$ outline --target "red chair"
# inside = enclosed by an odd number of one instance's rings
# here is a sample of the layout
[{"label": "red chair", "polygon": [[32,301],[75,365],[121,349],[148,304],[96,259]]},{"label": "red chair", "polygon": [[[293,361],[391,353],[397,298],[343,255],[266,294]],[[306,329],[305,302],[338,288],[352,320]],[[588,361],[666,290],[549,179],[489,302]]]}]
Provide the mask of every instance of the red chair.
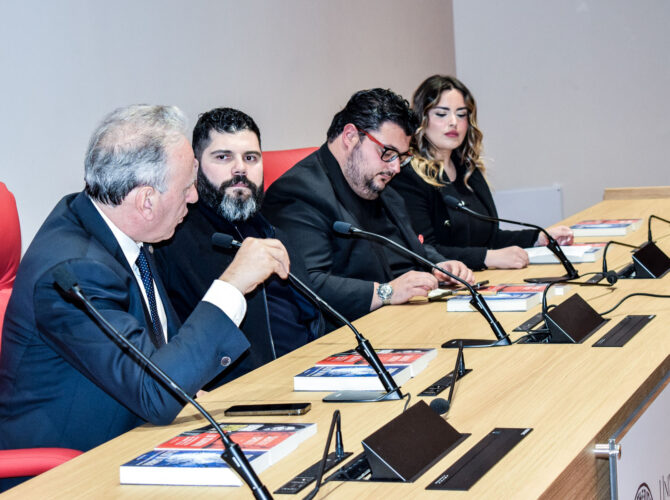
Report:
[{"label": "red chair", "polygon": [[[18,214],[15,199],[4,183],[0,182],[0,344],[1,346],[2,328],[6,309],[18,267],[21,253],[21,235]],[[0,450],[0,478],[34,476],[46,471],[82,453],[76,450],[61,448],[29,448],[31,449]]]},{"label": "red chair", "polygon": [[264,185],[265,190],[278,178],[285,172],[298,162],[319,148],[313,147],[307,148],[303,148],[287,150],[267,151],[263,152]]},{"label": "red chair", "polygon": [[21,252],[21,235],[18,214],[15,200],[13,195],[7,188],[4,183],[0,182],[0,236],[0,280],[0,336],[6,308],[19,264]]}]

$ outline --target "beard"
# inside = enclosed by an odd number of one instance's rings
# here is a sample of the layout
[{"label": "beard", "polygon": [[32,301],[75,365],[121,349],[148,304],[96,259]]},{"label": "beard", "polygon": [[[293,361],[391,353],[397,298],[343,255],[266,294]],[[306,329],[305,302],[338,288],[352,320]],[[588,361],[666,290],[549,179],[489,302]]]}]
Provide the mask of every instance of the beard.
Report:
[{"label": "beard", "polygon": [[[378,198],[380,194],[386,186],[386,184],[375,179],[376,176],[368,176],[363,172],[364,162],[363,155],[360,149],[360,144],[357,144],[349,157],[346,161],[344,170],[346,179],[352,189],[361,197],[368,200],[373,200]],[[382,172],[393,178],[393,172]]]},{"label": "beard", "polygon": [[[200,199],[207,205],[216,210],[219,215],[231,222],[240,221],[245,221],[257,214],[260,209],[264,194],[263,183],[258,186],[245,176],[236,175],[221,184],[218,188],[207,178],[200,168],[197,175],[197,188]],[[249,189],[250,195],[246,190],[233,188],[231,193],[226,190],[236,184],[242,184]]]}]

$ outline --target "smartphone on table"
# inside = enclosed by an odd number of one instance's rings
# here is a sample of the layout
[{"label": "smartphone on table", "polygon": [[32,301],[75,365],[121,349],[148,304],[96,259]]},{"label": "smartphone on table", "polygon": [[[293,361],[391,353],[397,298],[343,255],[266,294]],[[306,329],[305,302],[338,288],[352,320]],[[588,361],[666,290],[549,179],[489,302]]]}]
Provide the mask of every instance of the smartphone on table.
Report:
[{"label": "smartphone on table", "polygon": [[248,416],[281,415],[302,415],[308,412],[311,408],[311,403],[273,403],[271,404],[262,404],[236,405],[232,406],[225,410],[224,415],[229,416]]}]

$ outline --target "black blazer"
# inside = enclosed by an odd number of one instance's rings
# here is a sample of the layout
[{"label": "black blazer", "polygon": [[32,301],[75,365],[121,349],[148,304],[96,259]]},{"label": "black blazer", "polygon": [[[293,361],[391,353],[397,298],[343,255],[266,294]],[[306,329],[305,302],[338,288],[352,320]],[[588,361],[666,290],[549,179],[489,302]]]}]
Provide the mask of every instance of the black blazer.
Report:
[{"label": "black blazer", "polygon": [[[262,208],[263,214],[289,237],[294,247],[301,252],[314,290],[348,319],[354,320],[368,313],[373,296],[374,282],[384,283],[395,278],[388,266],[380,260],[369,241],[353,237],[345,237],[335,234],[332,229],[333,223],[338,220],[360,227],[360,221],[346,208],[334,188],[326,165],[338,165],[325,143],[321,148],[291,168],[269,187]],[[421,245],[417,236],[413,230],[402,199],[393,189],[386,187],[381,194],[380,198],[391,221],[399,230],[408,248],[436,262],[446,260],[434,248]],[[418,264],[417,269],[424,269]]]},{"label": "black blazer", "polygon": [[[538,236],[538,230],[522,230],[518,231],[500,230],[498,223],[474,222],[472,217],[459,211],[448,208],[443,199],[443,195],[450,195],[457,198],[461,197],[453,183],[438,188],[427,183],[408,165],[392,180],[391,185],[404,199],[415,231],[423,236],[425,242],[434,246],[441,254],[450,259],[460,260],[473,269],[486,269],[484,262],[488,249],[497,249],[515,245],[525,248],[533,246]],[[497,217],[497,211],[488,184],[479,170],[475,170],[469,180],[469,185],[486,210],[486,215]],[[457,174],[459,179],[463,178],[465,168],[457,164]],[[474,245],[473,241],[486,241],[485,246]]]},{"label": "black blazer", "polygon": [[200,302],[187,320],[181,324],[170,304],[159,277],[153,273],[165,307],[169,342],[158,349],[151,341],[151,321],[135,276],[112,233],[86,195],[79,193],[65,198],[55,207],[38,232],[21,262],[5,318],[0,359],[0,448],[61,447],[88,450],[143,423],[166,424],[172,421],[184,405],[170,389],[154,379],[140,362],[117,346],[77,302],[68,298],[54,286],[53,269],[62,264],[75,274],[83,291],[117,329],[193,395],[222,370],[222,358],[238,359],[249,346],[243,334],[220,308],[206,302]]},{"label": "black blazer", "polygon": [[[247,312],[240,326],[252,347],[224,371],[208,388],[216,386],[240,376],[284,354],[301,346],[323,334],[325,325],[319,312],[314,306],[288,283],[273,275],[267,281],[245,296],[247,303]],[[173,305],[180,318],[188,317],[212,283],[231,263],[235,255],[235,250],[214,249],[210,237],[216,232],[226,233],[239,240],[239,236],[230,223],[203,204],[199,202],[190,207],[187,217],[177,228],[175,234],[171,239],[156,246],[155,255],[158,269]],[[297,310],[296,322],[305,326],[304,330],[289,332],[277,331],[273,337],[265,286],[274,281],[287,288],[284,293],[291,298]],[[262,237],[285,239],[278,235],[266,220],[259,213],[249,221]],[[306,272],[302,263],[288,243],[284,242],[291,259],[291,272],[302,280],[306,279]],[[278,331],[281,325],[274,325]]]}]

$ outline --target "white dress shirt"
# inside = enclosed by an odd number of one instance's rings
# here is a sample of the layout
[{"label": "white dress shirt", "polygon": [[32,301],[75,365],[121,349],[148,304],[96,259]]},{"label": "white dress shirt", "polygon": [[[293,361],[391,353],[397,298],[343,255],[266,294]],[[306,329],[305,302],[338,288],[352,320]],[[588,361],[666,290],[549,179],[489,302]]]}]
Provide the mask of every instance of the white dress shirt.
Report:
[{"label": "white dress shirt", "polygon": [[[212,284],[202,299],[218,307],[238,326],[244,317],[247,305],[243,294],[231,284],[217,279]],[[100,208],[97,201],[89,198],[115,237],[136,278],[147,308],[149,311],[149,303],[136,261],[143,243],[135,241],[119,229],[104,213]],[[165,338],[167,343],[167,320],[162,300],[154,281],[154,294],[156,298],[158,313]],[[149,246],[150,253],[154,250]]]}]

